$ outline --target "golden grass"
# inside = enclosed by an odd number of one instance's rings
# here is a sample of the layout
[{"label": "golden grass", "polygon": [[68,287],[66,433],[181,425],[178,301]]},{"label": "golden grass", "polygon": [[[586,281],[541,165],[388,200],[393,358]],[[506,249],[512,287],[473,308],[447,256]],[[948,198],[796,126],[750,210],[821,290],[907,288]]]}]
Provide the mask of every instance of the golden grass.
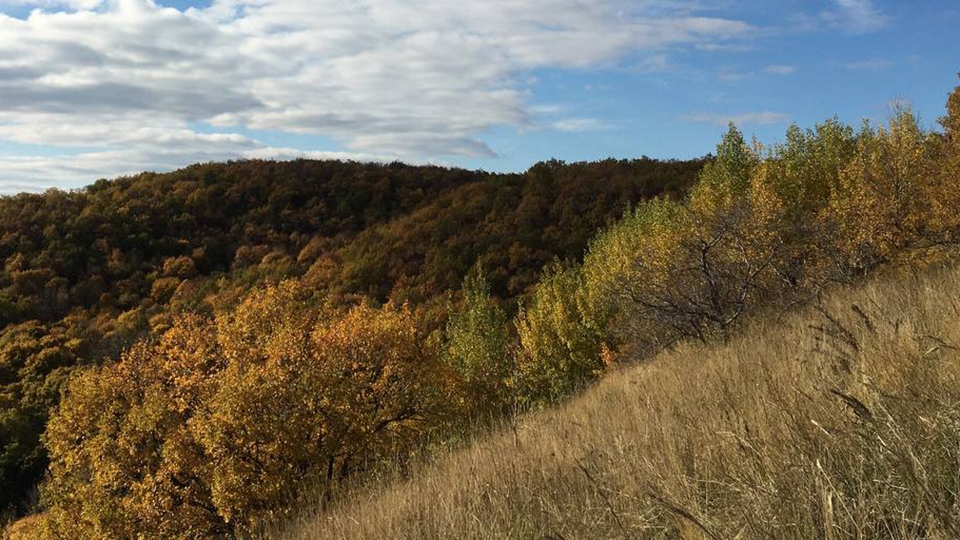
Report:
[{"label": "golden grass", "polygon": [[861,288],[835,291],[816,308],[810,308],[783,318],[758,321],[726,344],[679,347],[644,365],[620,368],[580,396],[559,407],[524,416],[515,435],[508,428],[437,456],[404,477],[386,475],[324,511],[305,512],[269,536],[298,539],[540,538],[557,540],[586,538],[779,539],[960,539],[960,408],[960,268],[881,278]]}]

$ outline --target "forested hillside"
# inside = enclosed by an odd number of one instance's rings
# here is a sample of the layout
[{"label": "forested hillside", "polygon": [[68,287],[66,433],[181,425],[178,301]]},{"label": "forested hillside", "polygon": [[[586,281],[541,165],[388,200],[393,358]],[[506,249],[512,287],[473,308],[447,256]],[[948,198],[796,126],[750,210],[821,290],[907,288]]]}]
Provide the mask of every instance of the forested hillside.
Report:
[{"label": "forested hillside", "polygon": [[0,0],[0,540],[960,540],[960,73],[960,0],[794,0],[787,2],[684,0]]},{"label": "forested hillside", "polygon": [[[806,130],[791,125],[782,142],[768,147],[751,144],[732,126],[685,198],[647,200],[597,235],[581,264],[551,265],[512,323],[518,337],[512,350],[494,330],[508,323],[477,294],[466,314],[454,316],[447,353],[471,366],[503,366],[466,380],[486,382],[482,395],[496,396],[497,380],[508,382],[514,399],[535,409],[528,415],[508,416],[501,430],[454,449],[440,448],[411,471],[403,462],[330,504],[315,487],[309,509],[271,530],[276,538],[674,538],[950,540],[960,537],[957,469],[960,465],[960,354],[960,271],[960,87],[950,95],[940,131],[924,126],[910,109],[897,109],[883,125],[852,128],[833,118]],[[608,371],[613,373],[571,401],[564,400]]]},{"label": "forested hillside", "polygon": [[641,365],[623,366],[570,402],[530,414],[463,447],[438,450],[426,464],[384,471],[333,505],[324,505],[319,493],[308,509],[268,530],[267,538],[306,540],[359,540],[385,538],[529,539],[534,538],[807,540],[811,539],[952,540],[960,536],[960,509],[955,498],[960,451],[960,272],[956,265],[946,268],[894,271],[866,285],[831,291],[819,304],[789,315],[761,320],[727,342],[688,342]]},{"label": "forested hillside", "polygon": [[[648,360],[677,347],[743,343],[742,360],[775,351],[779,363],[755,372],[754,395],[726,372],[722,347],[706,368],[684,367],[700,356],[660,356],[677,375],[646,379],[641,401],[607,413],[651,416],[665,432],[657,445],[638,446],[650,427],[591,439],[613,442],[571,460],[592,487],[574,486],[571,497],[541,498],[539,511],[526,498],[482,492],[423,490],[427,497],[497,513],[433,521],[401,494],[387,521],[366,520],[360,536],[437,536],[454,522],[476,537],[472,523],[489,523],[513,534],[691,535],[796,538],[858,535],[888,539],[953,538],[960,527],[955,485],[956,377],[945,367],[938,381],[926,361],[950,362],[956,345],[929,309],[954,309],[956,301],[931,302],[916,290],[904,296],[921,311],[908,321],[895,303],[850,308],[868,334],[858,334],[833,311],[820,309],[812,342],[821,361],[789,357],[791,337],[738,341],[744,328],[782,319],[800,306],[822,307],[823,292],[872,276],[952,263],[960,240],[960,87],[951,94],[939,128],[925,127],[909,108],[896,109],[885,123],[854,128],[832,118],[805,130],[795,125],[774,145],[753,144],[732,124],[710,160],[689,162],[540,163],[523,175],[493,175],[441,169],[311,162],[204,165],[173,173],[99,183],[85,191],[3,199],[5,327],[0,343],[3,372],[4,481],[14,487],[7,503],[27,502],[30,514],[6,529],[11,538],[221,538],[251,535],[312,505],[321,515],[364,495],[349,492],[381,469],[406,471],[420,460],[469,440],[477,427],[505,420],[519,445],[524,414],[562,402],[622,364]],[[490,477],[553,489],[570,478],[538,458],[526,477],[493,470]],[[307,534],[341,536],[350,528],[334,512],[310,523]],[[565,503],[602,509],[578,525],[550,519]],[[794,490],[823,498],[818,513],[805,513],[781,494]],[[713,454],[716,439],[702,431],[725,428],[742,453]],[[844,425],[817,392],[838,400],[865,424]],[[542,527],[519,529],[527,514],[540,516]],[[645,479],[645,486],[615,484],[625,476]],[[858,453],[850,448],[858,441],[882,447]],[[593,454],[617,449],[621,457],[600,460]],[[27,496],[45,469],[38,499]],[[897,357],[865,358],[874,349]],[[774,475],[773,463],[792,468]]]},{"label": "forested hillside", "polygon": [[19,512],[35,502],[35,487],[47,466],[47,454],[39,438],[70,374],[115,358],[138,339],[162,336],[184,313],[200,319],[231,311],[253,289],[291,279],[300,280],[296,295],[302,302],[321,302],[333,309],[372,309],[392,299],[397,305],[407,302],[419,312],[417,333],[442,326],[449,308],[460,303],[457,292],[472,267],[482,271],[501,303],[522,295],[537,281],[542,266],[554,259],[579,259],[593,234],[639,201],[655,196],[679,197],[694,181],[704,161],[665,162],[646,159],[573,164],[542,162],[523,174],[492,174],[444,168],[306,161],[278,163],[257,161],[198,165],[169,174],[150,174],[99,182],[82,190],[0,198],[0,486],[0,510]]}]

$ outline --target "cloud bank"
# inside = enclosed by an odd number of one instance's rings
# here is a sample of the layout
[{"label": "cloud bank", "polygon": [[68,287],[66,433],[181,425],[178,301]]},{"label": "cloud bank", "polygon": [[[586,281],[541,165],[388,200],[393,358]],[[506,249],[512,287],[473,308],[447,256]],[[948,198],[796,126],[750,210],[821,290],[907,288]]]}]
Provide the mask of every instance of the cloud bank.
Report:
[{"label": "cloud bank", "polygon": [[[336,142],[338,152],[303,151],[305,155],[424,161],[453,156],[493,156],[496,152],[480,136],[494,126],[537,127],[539,121],[531,106],[531,72],[542,69],[576,69],[612,66],[640,55],[660,54],[672,48],[724,46],[751,35],[754,28],[743,21],[701,16],[685,2],[612,0],[488,0],[482,3],[441,0],[214,0],[209,7],[182,11],[159,7],[150,0],[0,0],[0,6],[16,4],[33,10],[23,20],[0,14],[0,191],[82,185],[100,177],[149,170],[166,170],[197,161],[263,156],[292,157],[302,152],[257,140],[262,133],[319,135]],[[596,128],[588,119],[570,118],[550,122],[548,128],[570,131]],[[43,148],[34,155],[3,153],[3,144]]]}]

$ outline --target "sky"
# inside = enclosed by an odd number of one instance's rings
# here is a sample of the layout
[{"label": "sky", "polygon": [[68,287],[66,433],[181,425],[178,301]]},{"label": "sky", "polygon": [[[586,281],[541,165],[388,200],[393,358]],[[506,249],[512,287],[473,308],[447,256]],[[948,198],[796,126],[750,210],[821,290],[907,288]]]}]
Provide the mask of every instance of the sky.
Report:
[{"label": "sky", "polygon": [[639,157],[688,158],[711,153],[730,120],[765,144],[777,143],[791,122],[805,127],[834,116],[852,124],[884,121],[895,103],[910,103],[927,126],[935,129],[949,91],[960,83],[960,3],[956,0],[17,0],[0,0],[0,193],[78,188],[96,180],[145,171],[167,171],[198,162],[253,158],[290,159],[299,157],[428,163],[494,171],[523,171],[538,161],[554,158],[569,161]]}]

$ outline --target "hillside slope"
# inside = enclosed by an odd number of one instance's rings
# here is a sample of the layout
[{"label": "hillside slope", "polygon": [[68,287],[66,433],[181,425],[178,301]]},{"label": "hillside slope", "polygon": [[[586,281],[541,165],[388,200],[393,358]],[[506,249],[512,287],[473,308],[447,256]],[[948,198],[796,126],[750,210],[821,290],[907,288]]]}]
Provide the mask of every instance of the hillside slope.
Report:
[{"label": "hillside slope", "polygon": [[580,258],[596,229],[621,216],[627,207],[655,195],[677,196],[693,183],[704,161],[672,162],[642,159],[573,164],[542,162],[523,174],[495,174],[444,168],[299,160],[290,162],[252,161],[197,165],[168,174],[146,174],[97,183],[82,190],[0,197],[0,486],[0,513],[29,506],[29,495],[48,463],[39,438],[66,379],[78,368],[112,358],[139,337],[165,330],[178,313],[225,310],[258,285],[301,276],[315,293],[347,305],[369,296],[379,303],[391,298],[433,308],[436,322],[473,265],[483,265],[498,296],[506,301],[524,293],[537,279],[544,264],[554,258]]},{"label": "hillside slope", "polygon": [[565,406],[524,417],[515,433],[508,428],[441,456],[403,480],[387,476],[326,512],[309,513],[273,533],[277,538],[344,539],[379,538],[574,538],[795,539],[825,538],[944,539],[960,537],[960,504],[955,495],[960,487],[960,326],[960,267],[922,271],[895,271],[860,288],[834,291],[820,304],[779,320],[762,318],[726,344],[679,347],[646,364],[620,369]]}]

